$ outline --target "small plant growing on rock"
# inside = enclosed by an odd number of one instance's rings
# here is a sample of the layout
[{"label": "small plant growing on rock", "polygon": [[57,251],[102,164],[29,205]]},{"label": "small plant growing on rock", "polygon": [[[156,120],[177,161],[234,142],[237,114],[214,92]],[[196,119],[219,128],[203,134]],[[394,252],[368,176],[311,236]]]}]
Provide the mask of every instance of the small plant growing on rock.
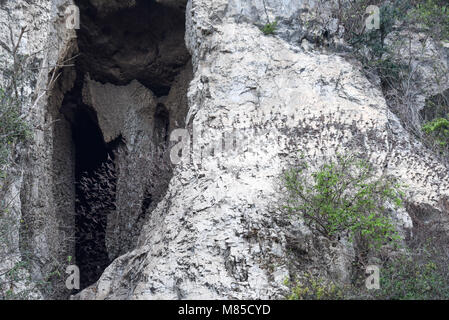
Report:
[{"label": "small plant growing on rock", "polygon": [[277,21],[275,21],[271,23],[269,22],[262,27],[261,30],[265,35],[273,35],[275,32],[278,26],[278,25]]},{"label": "small plant growing on rock", "polygon": [[284,207],[290,215],[299,215],[313,232],[325,237],[332,241],[336,240],[341,236],[347,235],[351,241],[357,238],[367,244],[369,248],[379,248],[384,244],[391,242],[396,243],[399,238],[391,218],[386,215],[386,203],[389,202],[398,207],[402,205],[400,186],[395,179],[375,176],[373,167],[367,162],[352,156],[346,157],[338,155],[337,161],[325,163],[317,170],[311,173],[307,164],[303,162],[299,165],[286,171],[283,180],[288,193],[287,203]]}]

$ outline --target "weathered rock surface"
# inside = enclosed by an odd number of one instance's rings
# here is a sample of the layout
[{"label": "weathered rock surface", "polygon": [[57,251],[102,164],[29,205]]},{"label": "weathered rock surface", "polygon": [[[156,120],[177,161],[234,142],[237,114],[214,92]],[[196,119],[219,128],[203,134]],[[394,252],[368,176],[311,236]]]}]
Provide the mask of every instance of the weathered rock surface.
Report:
[{"label": "weathered rock surface", "polygon": [[[278,178],[283,169],[295,160],[300,150],[314,167],[337,153],[356,152],[370,158],[380,171],[397,176],[408,186],[407,196],[414,205],[447,214],[449,206],[449,176],[447,168],[402,127],[401,122],[389,109],[381,90],[364,76],[356,64],[334,53],[320,51],[313,47],[303,50],[303,40],[321,36],[325,31],[338,37],[338,23],[328,14],[327,7],[320,7],[320,20],[329,22],[305,27],[304,21],[314,21],[321,1],[273,0],[189,0],[187,4],[185,41],[193,63],[189,65],[189,54],[178,47],[173,53],[181,58],[178,64],[154,53],[156,47],[131,48],[140,54],[126,65],[129,52],[121,52],[105,30],[91,26],[103,36],[96,40],[94,34],[83,34],[79,47],[90,48],[92,38],[97,49],[116,50],[125,57],[96,60],[95,50],[88,53],[92,59],[82,60],[78,66],[85,72],[93,70],[83,83],[83,102],[95,110],[105,143],[122,136],[125,140],[124,153],[118,153],[117,209],[108,219],[107,246],[111,259],[116,257],[97,282],[77,295],[74,299],[229,299],[282,298],[285,291],[283,280],[297,270],[290,260],[292,250],[300,256],[311,255],[313,243],[308,230],[297,221],[288,220],[277,207],[282,199]],[[60,251],[58,244],[74,233],[74,150],[69,123],[59,111],[65,94],[73,88],[77,71],[66,67],[54,89],[28,111],[36,127],[22,170],[15,188],[20,191],[20,201],[16,201],[14,219],[24,219],[30,228],[25,239],[15,238],[14,251],[20,256],[19,244],[26,241],[40,261],[34,268],[34,277],[42,277],[52,256],[73,255],[73,246]],[[49,28],[30,35],[24,50],[30,52],[47,43],[55,45],[42,56],[44,63],[51,65],[75,55],[79,50],[73,32],[65,29],[61,13],[71,1],[54,0],[27,4],[23,1],[14,1],[18,21],[34,19]],[[140,218],[142,203],[133,202],[148,193],[147,185],[154,172],[154,148],[160,136],[157,118],[160,103],[169,114],[168,122],[159,128],[170,131],[185,126],[191,134],[191,147],[184,150],[182,162],[175,167],[168,186],[154,185],[151,193],[159,193]],[[323,251],[323,256],[307,256],[315,263],[326,264],[331,273],[343,280],[348,278],[353,251],[350,244],[342,242],[333,255]],[[109,1],[92,0],[91,4],[107,19],[121,10],[134,10],[135,1]],[[267,22],[267,14],[269,20],[279,19],[279,37],[265,36],[258,28]],[[411,221],[406,211],[391,212],[404,231],[411,227]],[[186,1],[157,1],[171,10],[179,10]],[[44,88],[49,74],[41,70],[36,92]],[[162,37],[158,43],[168,53],[172,39]],[[147,62],[146,49],[157,66],[141,69]],[[146,82],[145,72],[155,75]],[[35,10],[47,19],[38,20]],[[193,81],[189,75],[193,66]]]},{"label": "weathered rock surface", "polygon": [[[36,283],[52,270],[53,257],[66,257],[71,250],[59,244],[66,243],[70,247],[70,240],[65,240],[72,237],[72,231],[63,228],[73,216],[73,203],[65,200],[73,193],[74,186],[63,180],[73,172],[69,160],[73,155],[64,144],[58,145],[53,142],[68,136],[68,125],[62,118],[54,104],[61,103],[64,91],[70,84],[66,82],[61,83],[61,93],[52,97],[46,97],[44,90],[49,79],[48,73],[73,49],[73,44],[70,40],[70,33],[61,22],[61,6],[71,4],[67,1],[4,1],[0,5],[1,40],[10,48],[14,47],[11,42],[11,34],[15,45],[18,43],[21,27],[27,27],[27,31],[23,36],[18,46],[18,54],[30,56],[31,62],[23,75],[23,94],[26,102],[22,105],[22,112],[33,126],[33,139],[26,149],[16,151],[20,156],[15,166],[11,169],[14,187],[10,188],[11,197],[2,199],[7,202],[14,199],[8,212],[14,215],[16,231],[9,258],[1,260],[0,274],[4,275],[12,266],[18,266],[22,281],[13,284],[5,290],[9,289],[11,293],[26,298],[42,297],[41,293],[37,292]],[[0,50],[0,57],[9,59],[6,63],[12,63],[10,53],[2,46]],[[26,256],[34,262],[25,269],[19,264]],[[1,80],[5,84],[2,73]],[[31,282],[27,279],[31,274]]]},{"label": "weathered rock surface", "polygon": [[[276,187],[276,178],[299,149],[316,164],[332,154],[349,150],[366,155],[382,169],[401,178],[409,187],[409,197],[415,202],[443,210],[443,204],[449,195],[447,169],[438,162],[402,128],[398,120],[388,109],[380,89],[373,86],[356,67],[337,55],[303,51],[283,40],[264,36],[253,23],[237,22],[228,15],[245,5],[241,1],[193,1],[188,4],[188,18],[187,42],[192,53],[195,73],[189,92],[189,112],[186,120],[191,129],[198,131],[192,163],[187,160],[177,166],[166,196],[152,213],[142,230],[138,247],[133,251],[118,258],[105,271],[97,284],[78,295],[80,299],[240,298],[280,298],[282,291],[282,280],[289,275],[285,231],[278,223],[276,205],[280,194]],[[238,153],[215,149],[214,156],[204,153],[202,159],[198,159],[198,149],[210,147],[211,142],[227,132],[245,133],[248,137]],[[349,261],[341,261],[337,268],[343,278],[349,267]],[[405,227],[410,227],[410,219],[403,211],[401,220]],[[289,13],[292,6],[284,5],[283,9]]]}]

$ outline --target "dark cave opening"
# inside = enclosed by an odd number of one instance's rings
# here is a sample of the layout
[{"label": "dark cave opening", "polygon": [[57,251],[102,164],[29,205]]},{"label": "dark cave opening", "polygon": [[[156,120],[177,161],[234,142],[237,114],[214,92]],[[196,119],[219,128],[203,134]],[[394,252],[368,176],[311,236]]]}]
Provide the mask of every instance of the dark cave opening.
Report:
[{"label": "dark cave opening", "polygon": [[80,101],[81,93],[78,85],[73,90],[65,96],[61,111],[71,124],[73,144],[75,151],[75,255],[76,263],[80,270],[80,288],[82,289],[97,281],[110,262],[105,243],[107,216],[111,211],[115,210],[116,177],[114,161],[114,150],[120,142],[120,138],[106,145],[99,126],[96,114],[94,110]]},{"label": "dark cave opening", "polygon": [[110,211],[115,209],[115,175],[113,159],[113,154],[104,143],[101,132],[96,122],[92,120],[89,110],[81,106],[76,114],[73,129],[73,137],[76,152],[75,163],[75,179],[76,201],[75,206],[76,214],[75,219],[76,229],[75,236],[76,240],[75,249],[76,261],[80,271],[80,284],[82,289],[97,281],[103,271],[110,262],[108,258],[105,242],[107,216]]},{"label": "dark cave opening", "polygon": [[165,106],[161,103],[159,103],[156,108],[155,116],[154,135],[156,138],[156,145],[161,146],[166,146],[168,142],[169,135],[170,117],[169,112]]},{"label": "dark cave opening", "polygon": [[[88,0],[76,0],[76,4],[80,9],[80,29],[76,31],[79,53],[75,61],[76,78],[73,89],[65,94],[60,111],[71,125],[75,175],[75,262],[80,270],[80,286],[81,290],[96,282],[114,257],[120,252],[111,252],[111,237],[116,237],[123,247],[127,248],[121,238],[131,237],[114,233],[114,226],[110,229],[108,218],[113,212],[122,217],[121,212],[130,215],[130,210],[119,210],[120,203],[118,199],[126,190],[119,190],[123,179],[118,179],[121,155],[118,146],[125,146],[126,142],[121,135],[113,141],[106,143],[98,121],[102,113],[97,114],[94,108],[84,103],[83,92],[86,76],[100,83],[126,86],[135,79],[154,93],[158,100],[154,115],[154,125],[151,129],[154,145],[164,150],[167,146],[171,125],[175,122],[182,124],[187,109],[186,94],[191,75],[185,72],[191,65],[191,58],[184,44],[185,24],[185,2],[167,1],[167,5],[153,0],[136,0],[134,5],[116,1],[106,2],[96,2]],[[143,185],[144,190],[137,214],[137,224],[142,225],[148,212],[154,209],[168,185],[170,174],[162,164],[164,153],[158,151],[149,162],[154,161],[156,166],[163,168],[148,176]],[[177,87],[175,94],[179,94],[180,98],[174,98],[170,94],[173,86]],[[183,73],[187,77],[176,80]]]}]

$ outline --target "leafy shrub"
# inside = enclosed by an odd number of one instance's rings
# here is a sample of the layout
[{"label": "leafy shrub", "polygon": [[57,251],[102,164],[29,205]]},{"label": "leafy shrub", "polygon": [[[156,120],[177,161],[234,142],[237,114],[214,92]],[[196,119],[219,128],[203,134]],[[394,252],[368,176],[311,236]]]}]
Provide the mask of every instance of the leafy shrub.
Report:
[{"label": "leafy shrub", "polygon": [[333,283],[331,283],[320,277],[314,276],[311,273],[307,272],[301,280],[291,281],[287,279],[284,281],[284,285],[291,287],[291,293],[287,297],[287,299],[292,300],[329,300],[344,299],[344,290],[339,286]]},{"label": "leafy shrub", "polygon": [[449,148],[449,114],[446,118],[437,118],[423,125],[422,129],[425,134],[433,140],[435,144],[439,146],[440,148],[445,149]]},{"label": "leafy shrub", "polygon": [[400,187],[395,179],[388,179],[383,176],[379,178],[375,177],[373,167],[365,161],[354,157],[344,157],[339,155],[336,162],[326,163],[318,170],[308,174],[308,165],[303,162],[300,166],[287,170],[284,175],[284,184],[288,193],[287,203],[284,207],[291,214],[296,214],[301,216],[306,224],[310,229],[327,238],[333,240],[341,235],[348,235],[351,241],[356,237],[365,241],[369,248],[378,248],[384,244],[392,241],[396,242],[399,238],[391,219],[385,215],[386,210],[385,206],[386,202],[392,202],[397,208],[402,204]]},{"label": "leafy shrub", "polygon": [[449,40],[449,6],[442,1],[432,0],[424,0],[417,3],[415,8],[411,11],[408,17],[413,20],[424,25],[433,37],[439,40]]},{"label": "leafy shrub", "polygon": [[380,276],[380,289],[374,293],[374,297],[378,299],[385,299],[404,300],[411,299],[415,300],[438,299],[445,299],[449,298],[449,282],[442,271],[436,263],[431,260],[423,261],[416,261],[413,256],[403,256],[390,262],[381,269]]}]

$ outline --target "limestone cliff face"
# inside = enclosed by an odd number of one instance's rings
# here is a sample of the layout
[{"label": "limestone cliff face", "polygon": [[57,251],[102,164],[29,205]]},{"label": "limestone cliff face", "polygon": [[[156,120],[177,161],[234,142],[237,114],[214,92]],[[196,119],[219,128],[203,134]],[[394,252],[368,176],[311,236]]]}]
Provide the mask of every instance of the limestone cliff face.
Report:
[{"label": "limestone cliff face", "polygon": [[[223,134],[243,133],[246,137],[238,136],[243,145],[239,151],[215,150],[214,156],[204,153],[201,160],[186,161],[177,166],[165,197],[151,214],[141,233],[137,249],[116,259],[105,271],[97,284],[81,293],[80,298],[114,299],[197,298],[280,298],[282,291],[282,280],[289,274],[287,250],[291,235],[277,217],[276,205],[279,197],[275,179],[299,149],[317,164],[328,155],[350,150],[367,155],[383,170],[402,178],[409,187],[410,197],[417,204],[442,210],[449,194],[447,168],[440,164],[411,136],[403,129],[397,117],[390,112],[381,91],[364,77],[355,65],[334,54],[303,50],[293,41],[264,36],[252,22],[263,20],[264,10],[262,1],[193,1],[188,2],[186,41],[192,55],[195,75],[188,92],[189,110],[186,121],[188,127],[199,132],[193,148],[205,148]],[[267,1],[271,15],[292,19],[304,4],[300,1]],[[343,278],[349,267],[350,260],[341,258],[332,266]],[[396,212],[404,228],[410,227],[410,219],[405,212]],[[307,247],[307,231],[298,237],[303,240],[299,247]]]},{"label": "limestone cliff face", "polygon": [[[159,0],[155,6],[174,19],[185,9],[185,41],[180,47],[155,34],[147,44],[143,35],[128,29],[135,60],[109,42],[110,30],[96,26],[92,35],[82,27],[77,36],[56,19],[72,1],[41,1],[31,5],[15,0],[8,8],[25,19],[41,19],[45,30],[29,36],[28,43],[53,45],[41,58],[44,63],[52,65],[84,53],[76,68],[60,68],[62,74],[50,93],[26,111],[37,128],[28,147],[15,185],[21,196],[15,207],[15,218],[27,221],[29,228],[23,237],[16,236],[13,249],[20,258],[22,241],[41,259],[32,270],[36,278],[45,273],[50,257],[76,255],[76,243],[70,242],[61,250],[59,243],[75,236],[75,214],[76,145],[73,139],[75,104],[94,112],[105,146],[120,137],[119,147],[112,150],[117,172],[115,209],[107,214],[104,241],[110,262],[97,281],[74,297],[78,299],[267,299],[282,298],[286,291],[282,281],[300,267],[291,261],[301,255],[313,265],[326,265],[332,274],[343,280],[348,279],[354,252],[351,244],[343,242],[336,248],[326,248],[319,257],[310,248],[317,244],[303,225],[282,215],[279,209],[282,193],[277,180],[283,169],[296,160],[299,150],[315,167],[337,153],[361,153],[375,163],[378,171],[398,177],[408,188],[407,195],[412,207],[424,208],[430,212],[447,214],[449,206],[449,175],[447,167],[406,130],[388,105],[380,87],[363,74],[358,63],[337,53],[320,49],[309,43],[326,32],[337,43],[341,34],[337,21],[329,15],[330,6],[319,1],[263,0]],[[91,1],[74,1],[86,10],[89,23],[94,23],[93,12],[106,24],[119,12],[132,13],[140,1]],[[186,128],[190,134],[189,148],[184,149],[182,161],[172,169],[157,164],[169,162],[167,134],[177,128]],[[392,213],[403,233],[409,231],[413,224],[405,208]],[[279,21],[279,36],[265,36],[259,28],[267,19]],[[40,71],[34,92],[40,92],[48,83],[48,72]],[[160,31],[179,37],[177,22]],[[448,81],[433,89],[426,94],[433,95],[449,88]],[[304,21],[326,21],[305,27]],[[441,50],[442,60],[447,65],[447,51]],[[30,52],[36,48],[24,46],[23,50]],[[413,106],[422,108],[421,98]],[[139,67],[148,65],[145,73]],[[105,52],[112,52],[111,61]],[[163,143],[163,152],[156,148]]]}]

